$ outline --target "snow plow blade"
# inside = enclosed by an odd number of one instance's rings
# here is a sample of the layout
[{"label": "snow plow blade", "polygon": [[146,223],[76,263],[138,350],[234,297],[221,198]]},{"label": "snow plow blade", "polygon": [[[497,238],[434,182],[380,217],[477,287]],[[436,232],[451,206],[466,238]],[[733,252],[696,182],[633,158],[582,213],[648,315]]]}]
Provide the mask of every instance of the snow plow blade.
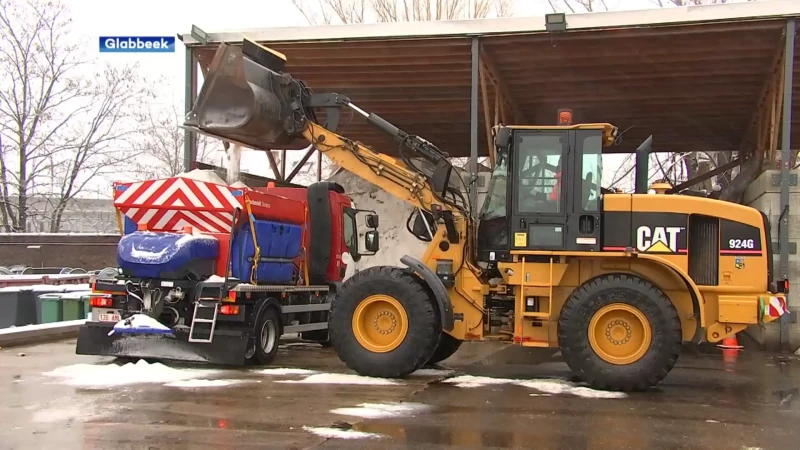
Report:
[{"label": "snow plow blade", "polygon": [[106,356],[188,362],[238,366],[246,364],[245,355],[248,338],[241,332],[217,330],[212,343],[188,343],[188,331],[173,330],[175,336],[120,333],[108,334],[112,329],[113,324],[94,322],[88,322],[80,328],[75,354],[84,355]]},{"label": "snow plow blade", "polygon": [[290,100],[299,97],[307,99],[310,95],[301,82],[282,72],[285,61],[284,55],[245,39],[241,47],[221,44],[212,61],[194,106],[185,118],[183,128],[255,149],[269,150],[288,146],[300,136],[306,124],[304,114],[295,114],[295,108],[303,108]]}]

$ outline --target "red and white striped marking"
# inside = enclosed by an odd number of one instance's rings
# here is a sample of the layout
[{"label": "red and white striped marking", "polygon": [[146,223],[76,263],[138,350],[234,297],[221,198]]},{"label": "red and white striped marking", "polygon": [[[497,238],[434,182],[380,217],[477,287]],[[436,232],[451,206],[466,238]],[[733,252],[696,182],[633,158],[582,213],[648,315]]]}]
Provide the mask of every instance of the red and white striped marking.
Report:
[{"label": "red and white striped marking", "polygon": [[785,298],[781,297],[774,296],[770,296],[770,302],[769,300],[767,315],[774,317],[779,317],[788,312],[787,306],[786,305]]},{"label": "red and white striped marking", "polygon": [[236,197],[231,193],[241,189],[179,177],[164,179],[130,183],[125,191],[118,191],[114,203],[120,211],[136,223],[146,223],[149,231],[179,231],[186,226],[191,226],[199,231],[214,233],[227,233],[232,225],[234,207],[243,208],[242,197]]}]

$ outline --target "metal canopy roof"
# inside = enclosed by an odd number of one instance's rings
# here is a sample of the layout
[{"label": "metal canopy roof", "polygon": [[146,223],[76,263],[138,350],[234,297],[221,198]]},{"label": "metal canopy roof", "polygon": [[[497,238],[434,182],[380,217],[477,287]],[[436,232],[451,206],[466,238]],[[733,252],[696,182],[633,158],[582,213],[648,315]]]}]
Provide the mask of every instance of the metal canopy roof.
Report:
[{"label": "metal canopy roof", "polygon": [[[209,43],[203,46],[188,34],[181,36],[186,45],[194,48],[201,65],[210,63],[218,42],[240,43],[243,35],[287,54],[287,71],[317,92],[339,92],[367,111],[377,113],[406,131],[426,138],[454,156],[470,156],[471,37],[480,36],[481,62],[489,65],[506,94],[512,124],[553,124],[559,107],[573,109],[574,122],[610,122],[623,130],[629,128],[618,151],[630,151],[650,134],[654,134],[654,151],[738,150],[747,134],[765,85],[769,82],[783,47],[784,18],[800,16],[800,1],[789,0],[621,12],[567,15],[568,32],[547,34],[542,17],[438,22],[422,22],[279,28],[209,34]],[[390,154],[396,152],[396,143],[358,117],[345,112],[339,132]],[[479,102],[479,155],[487,154],[482,98]],[[794,103],[794,146],[800,141],[800,102]],[[794,94],[800,93],[800,52],[795,51]],[[493,103],[494,90],[487,97]]]}]

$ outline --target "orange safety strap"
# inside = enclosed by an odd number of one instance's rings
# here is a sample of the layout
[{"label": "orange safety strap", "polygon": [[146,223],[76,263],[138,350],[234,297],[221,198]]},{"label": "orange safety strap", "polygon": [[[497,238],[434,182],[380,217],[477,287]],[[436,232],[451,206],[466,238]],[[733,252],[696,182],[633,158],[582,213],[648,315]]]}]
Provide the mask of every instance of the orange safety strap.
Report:
[{"label": "orange safety strap", "polygon": [[562,172],[559,172],[561,171],[557,172],[555,176],[556,182],[550,194],[550,200],[554,201],[558,201],[560,198],[561,173]]}]

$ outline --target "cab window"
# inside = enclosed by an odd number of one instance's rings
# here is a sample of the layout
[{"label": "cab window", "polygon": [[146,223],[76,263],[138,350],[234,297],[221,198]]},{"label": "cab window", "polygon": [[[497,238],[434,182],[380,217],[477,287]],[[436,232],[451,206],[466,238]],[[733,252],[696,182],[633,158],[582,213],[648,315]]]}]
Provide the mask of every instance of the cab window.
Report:
[{"label": "cab window", "polygon": [[518,213],[561,213],[563,189],[560,182],[564,133],[555,134],[535,133],[520,135],[517,142],[518,156],[517,176],[518,184]]},{"label": "cab window", "polygon": [[597,212],[599,207],[598,201],[601,190],[602,178],[602,135],[599,133],[584,137],[582,145],[583,154],[582,161],[582,171],[581,206],[583,211],[593,212]]},{"label": "cab window", "polygon": [[356,223],[354,210],[347,208],[344,211],[343,219],[344,229],[344,240],[351,254],[356,254],[358,249],[357,244],[358,240]]}]

